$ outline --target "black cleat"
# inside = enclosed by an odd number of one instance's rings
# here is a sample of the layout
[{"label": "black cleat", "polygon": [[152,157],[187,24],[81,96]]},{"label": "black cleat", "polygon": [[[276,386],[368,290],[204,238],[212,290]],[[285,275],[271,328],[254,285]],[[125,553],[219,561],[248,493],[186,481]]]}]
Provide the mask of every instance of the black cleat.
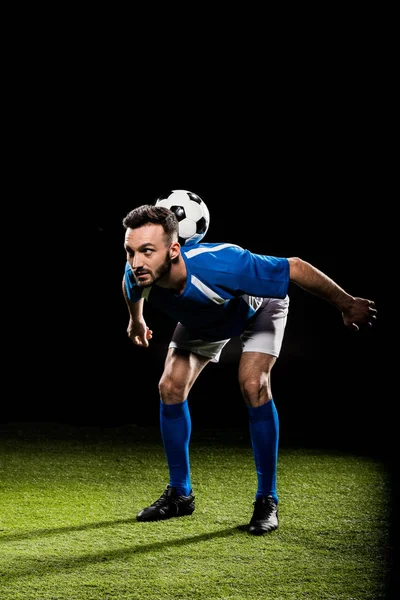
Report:
[{"label": "black cleat", "polygon": [[249,533],[255,535],[262,535],[278,528],[278,510],[277,505],[272,496],[262,496],[264,497],[257,498],[254,503],[254,511],[248,529]]},{"label": "black cleat", "polygon": [[136,517],[138,521],[155,521],[169,519],[169,518],[183,516],[192,514],[195,508],[194,496],[191,492],[188,496],[178,495],[175,488],[168,485],[160,498],[148,507],[141,510]]}]

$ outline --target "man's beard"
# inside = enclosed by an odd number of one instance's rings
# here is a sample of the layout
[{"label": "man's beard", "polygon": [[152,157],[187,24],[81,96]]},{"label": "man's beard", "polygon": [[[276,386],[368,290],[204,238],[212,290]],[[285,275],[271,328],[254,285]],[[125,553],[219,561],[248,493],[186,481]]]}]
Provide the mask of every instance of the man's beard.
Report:
[{"label": "man's beard", "polygon": [[142,281],[138,280],[134,272],[136,282],[140,288],[145,288],[150,287],[170,272],[171,268],[172,261],[167,251],[165,258],[165,261],[156,269],[154,273],[150,271],[141,271],[145,274],[150,276],[150,281],[146,280],[147,281]]}]

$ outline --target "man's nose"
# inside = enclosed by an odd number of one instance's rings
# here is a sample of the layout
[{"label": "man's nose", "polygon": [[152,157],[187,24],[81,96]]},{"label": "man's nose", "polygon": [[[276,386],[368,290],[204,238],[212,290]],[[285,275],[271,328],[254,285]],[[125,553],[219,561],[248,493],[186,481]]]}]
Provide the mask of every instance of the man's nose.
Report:
[{"label": "man's nose", "polygon": [[132,259],[132,269],[135,270],[143,266],[143,260],[140,256],[136,255]]}]

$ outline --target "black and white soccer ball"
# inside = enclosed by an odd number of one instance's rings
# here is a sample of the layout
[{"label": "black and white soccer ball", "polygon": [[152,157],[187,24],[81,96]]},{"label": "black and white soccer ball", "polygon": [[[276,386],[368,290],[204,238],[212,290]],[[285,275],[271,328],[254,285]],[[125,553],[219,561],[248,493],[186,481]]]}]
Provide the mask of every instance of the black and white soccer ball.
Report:
[{"label": "black and white soccer ball", "polygon": [[179,241],[181,245],[187,245],[200,242],[204,237],[208,230],[210,222],[210,216],[208,208],[204,201],[195,193],[185,190],[173,190],[162,195],[155,200],[155,205],[163,206],[173,211],[177,217],[179,224]]}]

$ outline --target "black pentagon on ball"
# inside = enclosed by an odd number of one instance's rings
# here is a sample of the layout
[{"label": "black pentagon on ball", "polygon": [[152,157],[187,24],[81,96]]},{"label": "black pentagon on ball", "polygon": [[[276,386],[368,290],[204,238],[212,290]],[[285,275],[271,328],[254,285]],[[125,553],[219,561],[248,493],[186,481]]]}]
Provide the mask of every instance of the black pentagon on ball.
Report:
[{"label": "black pentagon on ball", "polygon": [[173,213],[174,212],[178,220],[178,221],[182,221],[185,217],[186,219],[186,214],[184,208],[184,207],[177,205],[175,206],[171,206],[170,209]]},{"label": "black pentagon on ball", "polygon": [[202,199],[199,196],[192,192],[187,192],[187,194],[190,198],[192,200],[200,204],[202,203]]},{"label": "black pentagon on ball", "polygon": [[206,221],[204,217],[202,217],[197,221],[196,228],[196,232],[199,234],[203,233],[206,231],[207,225]]}]

